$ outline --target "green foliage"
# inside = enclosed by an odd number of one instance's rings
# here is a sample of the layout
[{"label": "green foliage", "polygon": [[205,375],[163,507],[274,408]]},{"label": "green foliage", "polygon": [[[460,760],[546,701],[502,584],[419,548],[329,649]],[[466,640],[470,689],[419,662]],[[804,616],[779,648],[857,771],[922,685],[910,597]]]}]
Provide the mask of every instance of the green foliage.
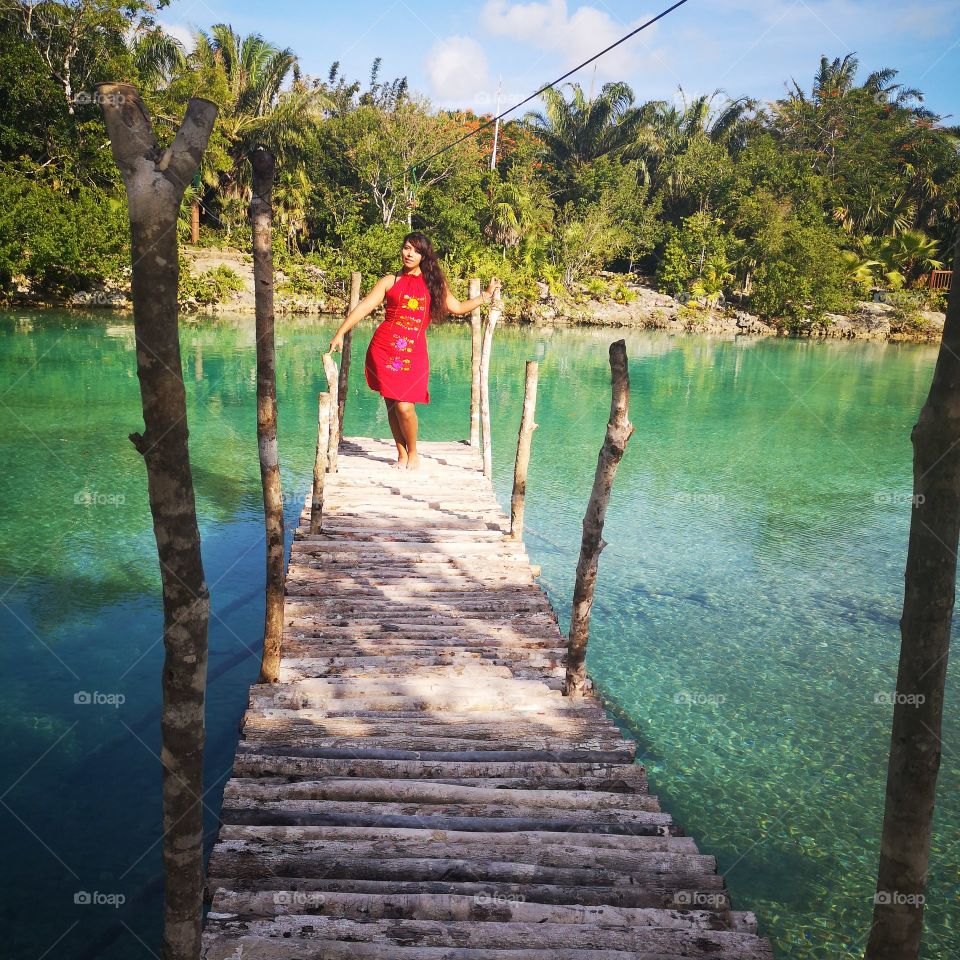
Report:
[{"label": "green foliage", "polygon": [[181,258],[178,297],[181,302],[193,301],[200,305],[207,306],[222,303],[229,299],[231,295],[244,289],[242,278],[231,268],[222,264],[196,276],[192,275],[186,262]]},{"label": "green foliage", "polygon": [[852,297],[846,266],[841,255],[839,239],[834,231],[824,225],[805,225],[793,220],[786,227],[777,256],[760,264],[755,275],[755,285],[750,304],[760,315],[770,318],[785,318],[789,326],[799,326],[808,321],[821,319],[825,312],[841,312],[851,305]]},{"label": "green foliage", "polygon": [[[497,162],[491,171],[492,133],[473,112],[436,110],[401,78],[381,80],[376,60],[367,83],[347,80],[336,63],[322,80],[302,74],[296,52],[221,22],[198,34],[190,53],[161,29],[154,17],[167,0],[45,0],[40,4],[11,3],[0,20],[0,196],[0,282],[21,277],[53,296],[121,275],[128,258],[123,193],[93,90],[99,80],[122,79],[139,85],[162,147],[168,144],[190,96],[216,101],[220,112],[196,182],[187,191],[177,228],[182,239],[189,237],[191,204],[201,202],[201,246],[225,246],[249,252],[250,150],[266,145],[279,159],[274,194],[274,251],[281,291],[331,301],[345,298],[351,270],[360,269],[366,286],[397,267],[401,237],[412,228],[431,235],[456,293],[465,297],[468,276],[501,277],[508,306],[516,314],[547,291],[560,298],[588,293],[627,302],[634,296],[623,282],[598,280],[599,270],[655,275],[658,286],[692,301],[691,314],[706,315],[727,295],[749,296],[763,315],[801,324],[874,288],[914,290],[950,246],[960,214],[960,154],[957,131],[922,107],[922,94],[895,83],[896,71],[881,68],[859,82],[856,57],[822,58],[808,93],[795,84],[784,98],[763,106],[748,98],[730,100],[722,92],[640,104],[626,83],[608,83],[589,96],[576,84],[545,92],[540,112],[501,126]],[[231,293],[231,277],[215,271],[183,282],[199,301],[216,302]],[[438,156],[436,148],[477,132]]]},{"label": "green foliage", "polygon": [[69,193],[43,178],[41,170],[24,171],[7,164],[0,168],[0,283],[7,286],[14,277],[21,276],[31,281],[35,290],[43,294],[64,297],[109,279],[120,279],[129,263],[126,204],[120,196],[103,197],[102,192],[77,184]]},{"label": "green foliage", "polygon": [[727,279],[731,277],[727,252],[728,240],[723,228],[723,221],[703,213],[697,213],[685,219],[678,230],[671,236],[666,245],[657,277],[657,284],[660,290],[677,297],[687,292],[695,297],[716,299]]}]

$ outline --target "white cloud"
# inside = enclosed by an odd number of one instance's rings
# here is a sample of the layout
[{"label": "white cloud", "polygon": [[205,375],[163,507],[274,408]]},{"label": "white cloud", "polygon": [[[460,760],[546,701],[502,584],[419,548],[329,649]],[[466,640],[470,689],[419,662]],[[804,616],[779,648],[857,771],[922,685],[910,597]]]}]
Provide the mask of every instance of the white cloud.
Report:
[{"label": "white cloud", "polygon": [[[632,23],[619,23],[605,11],[589,5],[581,5],[571,12],[565,0],[547,0],[543,2],[513,3],[502,0],[488,0],[482,9],[481,22],[491,33],[522,43],[528,43],[546,52],[560,55],[564,66],[573,66],[587,59],[614,42],[650,17],[645,16]],[[643,39],[630,40],[602,57],[597,63],[598,74],[619,79],[637,73],[650,58],[649,42],[655,26],[644,32]]]},{"label": "white cloud", "polygon": [[158,25],[163,32],[177,40],[183,45],[185,52],[190,53],[194,49],[195,41],[192,30],[184,25],[166,22],[158,20]]},{"label": "white cloud", "polygon": [[469,37],[457,35],[440,39],[433,45],[426,58],[426,72],[435,99],[443,104],[466,100],[476,104],[489,99],[491,86],[487,58],[482,46],[475,40]]}]

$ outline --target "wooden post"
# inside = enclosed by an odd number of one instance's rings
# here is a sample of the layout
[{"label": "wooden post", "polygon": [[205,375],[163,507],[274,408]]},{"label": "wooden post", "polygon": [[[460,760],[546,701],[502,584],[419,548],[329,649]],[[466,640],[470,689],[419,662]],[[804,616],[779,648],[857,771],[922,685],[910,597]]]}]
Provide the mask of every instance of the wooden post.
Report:
[{"label": "wooden post", "polygon": [[320,534],[322,526],[322,514],[324,499],[325,474],[328,467],[328,458],[330,433],[331,395],[327,392],[323,392],[319,394],[318,409],[318,440],[313,475],[313,487],[311,505],[310,534]]},{"label": "wooden post", "polygon": [[609,350],[612,384],[611,408],[604,442],[600,452],[593,486],[584,518],[582,540],[576,575],[568,649],[564,694],[573,697],[581,697],[588,684],[585,666],[590,616],[600,553],[606,544],[602,537],[604,519],[616,471],[634,427],[629,420],[629,377],[625,341],[621,339],[611,344]]},{"label": "wooden post", "polygon": [[177,221],[184,193],[198,168],[217,116],[217,105],[202,99],[190,99],[182,123],[168,148],[158,146],[147,111],[134,85],[106,82],[96,87],[114,157],[126,187],[131,237],[132,292],[137,362],[145,430],[129,437],[145,462],[150,506],[158,552],[164,610],[161,734],[163,822],[162,849],[165,882],[162,954],[164,960],[200,956],[203,879],[203,783],[204,709],[208,653],[209,591],[205,581],[189,454],[187,412],[178,330],[178,268]]},{"label": "wooden post", "polygon": [[538,379],[538,361],[526,361],[525,386],[523,408],[519,432],[511,506],[510,539],[521,540],[523,536],[523,522],[527,473],[529,464],[533,431],[539,426],[534,422]]},{"label": "wooden post", "polygon": [[277,407],[274,311],[274,279],[272,249],[272,194],[276,165],[274,156],[266,149],[254,149],[250,155],[253,176],[250,212],[252,223],[256,321],[257,405],[257,431],[261,478],[263,491],[266,546],[266,597],[263,650],[259,683],[278,683],[284,607],[284,521],[277,439]]},{"label": "wooden post", "polygon": [[487,478],[492,478],[492,459],[489,392],[489,369],[493,336],[496,325],[502,313],[499,289],[491,302],[483,336],[480,369],[480,407],[483,462],[483,473]]},{"label": "wooden post", "polygon": [[[470,446],[475,448],[480,446],[480,399],[482,332],[482,319],[479,307],[470,312],[472,350],[471,355],[470,431]],[[479,295],[481,290],[481,284],[478,278],[469,279],[468,288],[468,295],[471,300]]]},{"label": "wooden post", "polygon": [[339,433],[339,420],[338,416],[339,404],[338,396],[339,378],[337,366],[329,352],[322,355],[322,360],[331,399],[331,413],[329,421],[329,443],[328,472],[336,472],[338,464]]},{"label": "wooden post", "polygon": [[196,246],[199,242],[200,236],[200,204],[198,199],[194,199],[191,204],[191,243]]},{"label": "wooden post", "polygon": [[[914,481],[902,617],[900,658],[893,707],[893,717],[878,875],[872,925],[865,954],[866,960],[914,960],[920,953],[936,787],[942,749],[941,738],[946,674],[955,597],[958,540],[960,536],[960,297],[950,296],[939,352],[930,390],[912,433]],[[954,240],[955,259],[954,272],[960,271],[960,230]]]},{"label": "wooden post", "polygon": [[[351,356],[352,330],[351,328],[344,336],[338,383],[338,435],[343,436],[343,428],[345,403],[348,390],[348,379]],[[361,279],[361,273],[355,270],[351,275],[351,289],[348,307],[346,312],[347,316],[358,304],[360,299]]]}]

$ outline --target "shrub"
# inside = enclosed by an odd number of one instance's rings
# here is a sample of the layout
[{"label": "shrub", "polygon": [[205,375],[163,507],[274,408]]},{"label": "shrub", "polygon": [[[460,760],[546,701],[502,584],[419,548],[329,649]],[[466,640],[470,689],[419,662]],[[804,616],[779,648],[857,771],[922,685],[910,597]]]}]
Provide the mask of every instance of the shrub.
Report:
[{"label": "shrub", "polygon": [[836,235],[830,228],[818,224],[805,225],[793,220],[785,231],[781,248],[758,267],[754,278],[755,284],[751,299],[751,307],[763,317],[784,318],[790,326],[796,327],[809,320],[820,320],[826,312],[842,312],[852,304],[849,269],[843,258]]},{"label": "shrub", "polygon": [[179,287],[179,297],[181,301],[192,300],[201,305],[210,305],[224,302],[233,293],[242,291],[244,287],[242,279],[236,272],[226,265],[220,265],[197,276],[192,275],[185,261],[181,260]]}]

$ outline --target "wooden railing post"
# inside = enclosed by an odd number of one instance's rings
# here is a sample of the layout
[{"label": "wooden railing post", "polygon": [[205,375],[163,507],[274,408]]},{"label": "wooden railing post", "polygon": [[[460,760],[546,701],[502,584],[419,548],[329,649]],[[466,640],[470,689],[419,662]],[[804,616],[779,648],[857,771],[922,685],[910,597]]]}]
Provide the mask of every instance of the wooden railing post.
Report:
[{"label": "wooden railing post", "polygon": [[[472,352],[471,357],[470,429],[470,446],[476,448],[480,443],[480,388],[481,376],[480,372],[482,341],[482,319],[479,307],[470,312]],[[468,295],[471,300],[480,294],[481,287],[480,279],[475,278],[468,281]]]},{"label": "wooden railing post", "polygon": [[492,478],[492,458],[489,391],[489,370],[494,330],[502,312],[500,293],[498,289],[491,302],[482,342],[480,372],[480,409],[483,462],[483,473],[488,478]]},{"label": "wooden railing post", "polygon": [[612,379],[612,393],[611,408],[604,442],[599,455],[595,478],[584,519],[580,554],[576,574],[568,649],[564,694],[573,697],[582,696],[588,684],[585,663],[589,632],[589,622],[600,553],[606,544],[602,537],[604,519],[616,471],[634,427],[629,420],[629,379],[625,341],[621,339],[611,344],[609,354]]},{"label": "wooden railing post", "polygon": [[534,360],[526,361],[526,368],[524,398],[518,441],[511,505],[510,539],[521,540],[523,535],[523,522],[525,503],[526,482],[531,450],[533,431],[539,426],[534,422],[538,379],[538,362]]},{"label": "wooden railing post", "polygon": [[[338,435],[343,436],[344,411],[346,398],[348,390],[348,380],[351,357],[352,329],[344,335],[338,383]],[[353,271],[351,275],[351,289],[349,303],[346,311],[347,315],[359,304],[361,284],[361,272]]]},{"label": "wooden railing post", "polygon": [[338,400],[339,376],[337,366],[329,352],[322,355],[322,361],[328,385],[331,401],[331,412],[329,420],[329,437],[328,472],[337,472],[339,441],[340,434],[338,413],[339,409]]},{"label": "wooden railing post", "polygon": [[328,465],[328,459],[330,432],[331,395],[327,392],[320,392],[318,402],[318,437],[313,476],[313,486],[311,503],[310,534],[317,534],[321,533],[325,477]]}]

